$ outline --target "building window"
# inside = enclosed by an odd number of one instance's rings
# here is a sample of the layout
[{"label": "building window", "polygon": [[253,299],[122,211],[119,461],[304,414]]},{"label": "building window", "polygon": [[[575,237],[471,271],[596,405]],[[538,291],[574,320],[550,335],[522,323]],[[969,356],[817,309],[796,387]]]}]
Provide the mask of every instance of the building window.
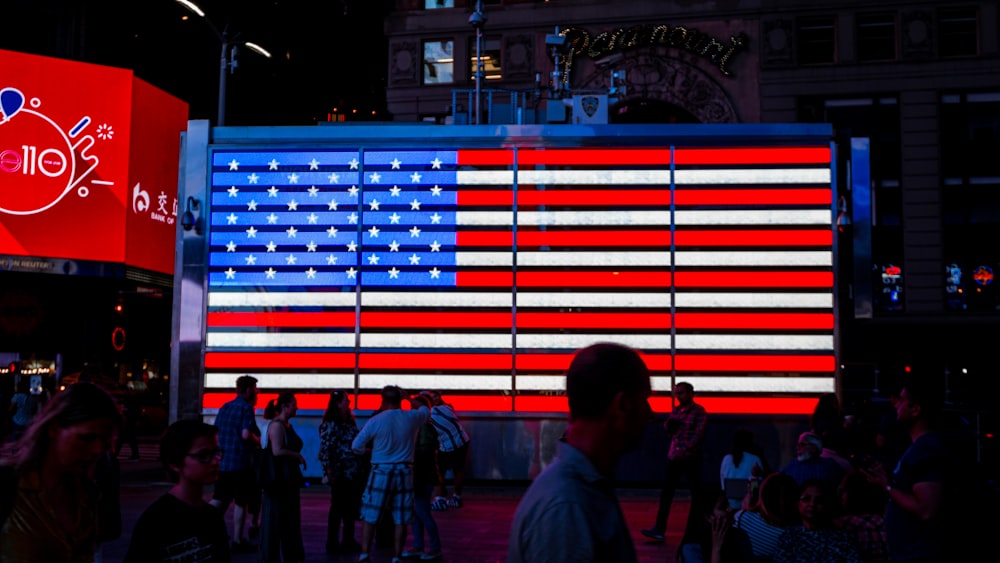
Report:
[{"label": "building window", "polygon": [[836,39],[835,16],[801,17],[797,22],[797,43],[798,63],[804,65],[830,63],[836,62]]},{"label": "building window", "polygon": [[[494,81],[502,79],[501,52],[501,39],[499,36],[483,37],[483,42],[481,56],[483,64],[484,82]],[[474,36],[470,41],[469,47],[470,59],[470,68],[469,73],[470,81],[474,82],[477,75],[476,39]]]},{"label": "building window", "polygon": [[425,7],[423,8],[427,9],[454,8],[454,0],[424,0]]},{"label": "building window", "polygon": [[865,14],[857,16],[857,56],[859,61],[874,61],[895,60],[897,56],[896,22],[894,14]]},{"label": "building window", "polygon": [[950,8],[938,10],[939,55],[943,57],[976,55],[979,51],[978,24],[978,11],[972,7]]},{"label": "building window", "polygon": [[423,84],[450,84],[454,82],[454,45],[452,40],[436,40],[423,42]]},{"label": "building window", "polygon": [[948,94],[942,96],[940,117],[941,147],[943,246],[948,285],[954,286],[945,299],[950,310],[995,311],[1000,305],[1000,283],[992,277],[1000,272],[1000,249],[995,243],[1000,237],[1000,172],[995,163],[1000,147],[1000,91],[991,92]]}]

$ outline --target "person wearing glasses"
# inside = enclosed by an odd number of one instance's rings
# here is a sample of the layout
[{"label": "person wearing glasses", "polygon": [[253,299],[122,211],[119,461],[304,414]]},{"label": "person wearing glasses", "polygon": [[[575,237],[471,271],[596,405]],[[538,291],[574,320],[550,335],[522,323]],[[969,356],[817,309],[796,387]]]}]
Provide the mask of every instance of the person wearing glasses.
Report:
[{"label": "person wearing glasses", "polygon": [[197,420],[180,420],[170,425],[160,440],[160,458],[169,478],[174,484],[169,491],[153,502],[141,515],[135,525],[124,561],[128,563],[149,563],[175,561],[230,562],[229,537],[222,512],[205,500],[205,487],[218,479],[223,450],[219,448],[217,427]]}]

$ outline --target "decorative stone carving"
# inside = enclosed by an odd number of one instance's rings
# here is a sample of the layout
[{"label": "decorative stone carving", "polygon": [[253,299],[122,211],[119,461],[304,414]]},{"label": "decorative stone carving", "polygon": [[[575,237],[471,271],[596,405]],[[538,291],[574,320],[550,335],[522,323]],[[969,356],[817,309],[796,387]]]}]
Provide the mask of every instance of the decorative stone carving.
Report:
[{"label": "decorative stone carving", "polygon": [[391,45],[389,81],[391,85],[413,85],[418,83],[418,73],[420,68],[421,60],[417,53],[417,44],[412,41],[398,42]]},{"label": "decorative stone carving", "polygon": [[794,34],[792,21],[788,19],[774,19],[762,21],[763,38],[761,48],[762,65],[768,67],[778,67],[791,65],[793,61],[793,44]]},{"label": "decorative stone carving", "polygon": [[706,73],[690,62],[676,58],[667,58],[666,53],[651,53],[632,56],[615,57],[607,64],[596,66],[592,74],[584,79],[581,85],[582,89],[608,89],[612,70],[625,70],[625,78],[623,82],[626,89],[626,96],[618,102],[641,99],[656,100],[674,105],[688,112],[702,123],[739,123],[738,113],[723,88]]},{"label": "decorative stone carving", "polygon": [[903,59],[918,59],[929,58],[932,54],[932,18],[929,13],[921,11],[914,11],[901,13],[902,31],[901,36],[902,54]]},{"label": "decorative stone carving", "polygon": [[520,80],[533,78],[534,68],[533,64],[534,58],[534,45],[532,36],[520,35],[504,37],[503,56],[503,74],[505,79]]}]

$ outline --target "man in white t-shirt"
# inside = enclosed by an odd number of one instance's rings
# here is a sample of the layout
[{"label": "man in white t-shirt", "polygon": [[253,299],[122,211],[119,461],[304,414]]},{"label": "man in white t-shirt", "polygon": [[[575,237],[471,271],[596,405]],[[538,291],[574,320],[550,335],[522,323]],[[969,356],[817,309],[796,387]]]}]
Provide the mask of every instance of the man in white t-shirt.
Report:
[{"label": "man in white t-shirt", "polygon": [[421,426],[429,421],[430,411],[422,402],[411,402],[411,410],[402,410],[403,391],[397,386],[390,385],[382,388],[382,404],[379,410],[363,427],[352,443],[353,451],[362,455],[370,446],[372,466],[367,485],[362,497],[361,518],[363,522],[362,541],[362,552],[358,559],[359,562],[371,561],[369,553],[376,525],[384,509],[390,508],[394,524],[394,563],[401,560],[407,526],[414,516],[414,498],[412,468],[417,434]]}]

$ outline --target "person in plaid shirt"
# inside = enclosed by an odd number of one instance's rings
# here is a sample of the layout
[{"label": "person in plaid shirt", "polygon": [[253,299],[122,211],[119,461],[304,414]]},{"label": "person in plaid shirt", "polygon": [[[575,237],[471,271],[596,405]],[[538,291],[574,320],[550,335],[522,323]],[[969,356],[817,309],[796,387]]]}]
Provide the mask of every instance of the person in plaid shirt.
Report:
[{"label": "person in plaid shirt", "polygon": [[260,430],[256,422],[254,408],[258,398],[257,379],[246,374],[236,379],[236,397],[222,406],[216,416],[215,423],[219,430],[219,444],[224,453],[220,466],[220,475],[215,487],[212,503],[225,514],[231,502],[235,504],[232,521],[232,550],[237,553],[248,553],[256,550],[251,541],[242,539],[245,520],[250,517],[249,535],[253,536],[258,529],[257,522],[262,493],[256,483],[254,468],[255,459],[260,449]]},{"label": "person in plaid shirt", "polygon": [[[668,452],[668,460],[666,476],[661,492],[655,525],[651,528],[640,530],[644,536],[662,542],[665,538],[666,526],[675,491],[680,479],[684,478],[693,495],[700,494],[701,477],[703,457],[702,448],[707,418],[706,409],[694,402],[694,388],[689,382],[679,382],[674,386],[673,395],[678,403],[664,423],[667,433],[672,437]],[[696,499],[692,497],[692,505],[701,506]]]}]

